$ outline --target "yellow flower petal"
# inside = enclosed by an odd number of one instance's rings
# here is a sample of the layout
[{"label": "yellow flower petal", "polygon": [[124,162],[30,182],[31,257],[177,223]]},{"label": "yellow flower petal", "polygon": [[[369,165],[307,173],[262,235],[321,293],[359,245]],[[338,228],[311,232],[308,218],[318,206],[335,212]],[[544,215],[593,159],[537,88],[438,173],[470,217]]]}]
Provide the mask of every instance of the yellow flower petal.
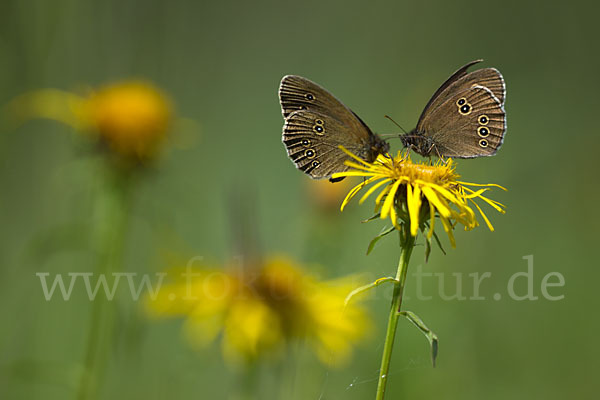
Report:
[{"label": "yellow flower petal", "polygon": [[429,202],[433,204],[441,215],[446,218],[448,218],[451,216],[451,212],[447,205],[441,202],[435,191],[428,186],[422,186],[422,190]]},{"label": "yellow flower petal", "polygon": [[418,185],[415,185],[414,192],[411,184],[407,184],[407,200],[410,219],[410,231],[412,236],[416,236],[418,231],[419,225],[419,215],[421,203],[421,191]]},{"label": "yellow flower petal", "polygon": [[431,239],[434,233],[435,219],[435,208],[433,204],[434,203],[429,202],[430,212],[430,225],[427,237],[428,240],[432,240]]},{"label": "yellow flower petal", "polygon": [[444,229],[448,236],[452,246],[454,248],[456,247],[456,243],[454,238],[452,225],[448,219],[442,216],[440,218],[442,222]]},{"label": "yellow flower petal", "polygon": [[376,205],[380,205],[384,196],[386,196],[392,186],[388,185],[382,190],[376,198],[375,203]]},{"label": "yellow flower petal", "polygon": [[339,148],[345,153],[360,163],[365,165],[366,167],[370,167],[371,165],[362,159],[358,157],[346,149],[344,146],[340,145]]},{"label": "yellow flower petal", "polygon": [[365,186],[374,178],[369,179],[371,180],[364,181],[352,188],[343,201],[341,207],[341,211],[343,211],[345,207],[354,196]]},{"label": "yellow flower petal", "polygon": [[491,223],[485,214],[476,202],[473,201],[472,203],[473,203],[480,213],[482,217],[486,223],[489,229],[490,229],[493,233],[494,229]]},{"label": "yellow flower petal", "polygon": [[381,218],[384,219],[390,214],[391,209],[394,205],[394,201],[397,190],[401,182],[402,181],[396,181],[396,182],[392,184],[383,205],[381,212]]},{"label": "yellow flower petal", "polygon": [[488,188],[484,188],[486,189],[481,189],[477,191],[472,191],[472,193],[470,194],[464,194],[462,197],[466,199],[470,199],[472,198],[479,197],[485,192],[489,190]]},{"label": "yellow flower petal", "polygon": [[377,189],[384,184],[385,184],[390,181],[391,181],[391,178],[386,178],[377,183],[370,187],[364,195],[363,195],[359,201],[359,204],[361,204]]},{"label": "yellow flower petal", "polygon": [[509,190],[500,185],[496,184],[477,184],[468,182],[458,181],[456,182],[464,186],[487,187],[496,187],[501,189],[505,191],[507,191]]}]

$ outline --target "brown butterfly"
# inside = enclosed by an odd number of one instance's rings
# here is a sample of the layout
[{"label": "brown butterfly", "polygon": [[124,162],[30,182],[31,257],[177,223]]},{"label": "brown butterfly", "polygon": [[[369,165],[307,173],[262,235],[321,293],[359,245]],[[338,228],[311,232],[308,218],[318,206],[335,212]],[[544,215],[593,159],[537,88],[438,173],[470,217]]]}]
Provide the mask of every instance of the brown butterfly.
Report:
[{"label": "brown butterfly", "polygon": [[446,80],[434,94],[425,107],[414,130],[401,136],[404,146],[423,156],[435,155],[441,157],[470,158],[495,155],[502,144],[506,130],[506,117],[504,107],[506,93],[505,82],[499,71],[493,68],[486,68],[467,73],[469,67],[484,60],[475,60],[462,67]]},{"label": "brown butterfly", "polygon": [[283,116],[285,120],[282,139],[290,159],[295,163],[296,167],[315,179],[330,178],[333,173],[346,171],[349,167],[343,163],[351,158],[339,148],[340,145],[359,157],[369,162],[373,162],[379,154],[386,154],[390,145],[377,135],[352,111],[325,89],[313,82],[300,76],[289,75],[282,78],[279,90],[279,95]]},{"label": "brown butterfly", "polygon": [[[486,68],[467,73],[469,67],[483,60],[475,60],[462,67],[443,83],[426,105],[414,130],[400,136],[404,146],[423,156],[466,158],[494,155],[502,144],[506,128],[504,101],[506,95],[505,84],[501,73],[493,68]],[[299,76],[289,75],[282,79],[279,91],[280,102],[285,123],[283,129],[283,141],[288,155],[298,168],[315,179],[330,178],[333,173],[348,170],[344,162],[352,158],[339,149],[340,144],[365,161],[372,162],[381,154],[389,152],[389,144],[375,133],[353,112],[326,90],[308,79]]]}]

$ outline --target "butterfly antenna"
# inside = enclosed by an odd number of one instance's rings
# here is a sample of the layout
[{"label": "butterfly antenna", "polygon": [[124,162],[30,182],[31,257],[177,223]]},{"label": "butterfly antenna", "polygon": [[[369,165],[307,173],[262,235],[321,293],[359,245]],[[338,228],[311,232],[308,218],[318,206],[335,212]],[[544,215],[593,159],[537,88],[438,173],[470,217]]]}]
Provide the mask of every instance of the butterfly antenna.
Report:
[{"label": "butterfly antenna", "polygon": [[384,115],[384,117],[388,119],[401,129],[405,134],[408,134],[408,132],[401,126],[388,115]]}]

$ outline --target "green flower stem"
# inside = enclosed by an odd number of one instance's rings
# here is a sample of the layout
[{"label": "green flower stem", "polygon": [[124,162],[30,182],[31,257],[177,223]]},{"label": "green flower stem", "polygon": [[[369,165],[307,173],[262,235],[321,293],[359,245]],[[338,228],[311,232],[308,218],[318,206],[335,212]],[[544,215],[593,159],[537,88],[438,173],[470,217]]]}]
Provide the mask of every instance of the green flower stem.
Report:
[{"label": "green flower stem", "polygon": [[393,296],[388,319],[388,323],[380,370],[376,396],[376,400],[383,400],[385,393],[392,353],[399,314],[408,267],[409,260],[414,246],[415,239],[410,233],[409,229],[405,224],[404,230],[400,232],[401,238],[401,254],[398,266],[393,292]]},{"label": "green flower stem", "polygon": [[[104,276],[109,288],[113,286],[114,273],[120,271],[128,222],[130,190],[130,172],[110,165],[106,169],[106,176],[97,195],[92,223],[93,227],[92,238],[98,261],[95,272],[97,280]],[[100,386],[112,346],[112,341],[114,337],[115,301],[107,298],[103,290],[99,290],[92,302],[92,309],[83,371],[79,385],[77,396],[77,400],[92,400],[97,398]]]}]

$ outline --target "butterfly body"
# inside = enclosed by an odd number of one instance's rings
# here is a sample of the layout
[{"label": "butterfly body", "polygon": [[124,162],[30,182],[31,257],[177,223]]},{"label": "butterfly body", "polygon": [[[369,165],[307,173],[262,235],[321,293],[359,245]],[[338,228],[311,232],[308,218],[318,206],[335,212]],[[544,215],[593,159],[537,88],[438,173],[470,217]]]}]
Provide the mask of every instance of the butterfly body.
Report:
[{"label": "butterfly body", "polygon": [[407,134],[401,135],[400,138],[402,142],[404,147],[414,151],[419,154],[425,157],[436,154],[431,154],[435,148],[435,142],[430,136],[426,136],[423,132],[418,132],[414,129]]}]

